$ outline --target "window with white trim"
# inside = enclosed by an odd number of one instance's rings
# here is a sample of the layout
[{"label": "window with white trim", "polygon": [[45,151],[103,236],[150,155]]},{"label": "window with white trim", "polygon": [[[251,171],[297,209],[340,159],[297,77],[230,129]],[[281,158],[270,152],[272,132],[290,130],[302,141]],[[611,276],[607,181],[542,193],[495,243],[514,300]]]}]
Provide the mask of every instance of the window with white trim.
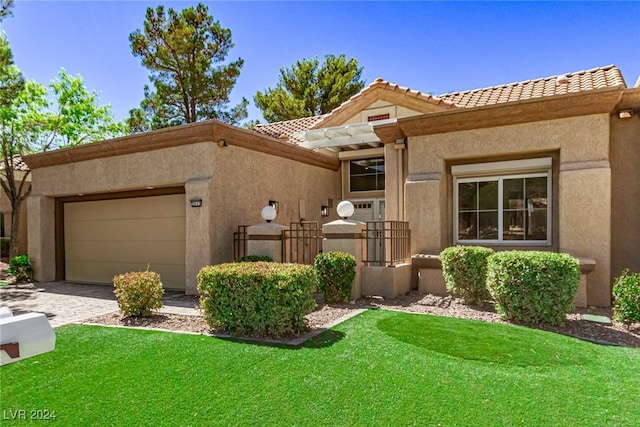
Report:
[{"label": "window with white trim", "polygon": [[485,244],[489,243],[522,244],[551,244],[551,158],[545,158],[508,162],[499,162],[469,165],[453,166],[454,184],[454,242],[462,244]]}]

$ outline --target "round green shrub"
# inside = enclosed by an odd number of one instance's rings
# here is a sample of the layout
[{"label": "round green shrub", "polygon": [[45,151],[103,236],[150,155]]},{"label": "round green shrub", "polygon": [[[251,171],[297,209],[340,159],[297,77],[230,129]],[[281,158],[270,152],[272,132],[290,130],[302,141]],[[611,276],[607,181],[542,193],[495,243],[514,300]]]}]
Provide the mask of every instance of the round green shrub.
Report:
[{"label": "round green shrub", "polygon": [[487,260],[490,255],[494,253],[492,249],[479,246],[455,246],[447,248],[440,253],[443,274],[447,290],[452,293],[461,296],[467,304],[476,305],[481,305],[491,297],[486,285],[487,265]]},{"label": "round green shrub", "polygon": [[355,276],[356,261],[353,255],[347,253],[334,251],[335,252],[320,253],[314,259],[314,267],[317,279],[318,288],[323,295],[325,303],[344,303],[348,302],[351,296],[352,287]]},{"label": "round green shrub", "polygon": [[243,256],[238,258],[236,261],[237,262],[273,262],[273,260],[271,257],[267,256],[251,255],[246,255],[248,256]]},{"label": "round green shrub", "polygon": [[142,272],[130,272],[120,275],[115,276],[113,280],[115,289],[114,293],[116,297],[121,314],[125,317],[137,316],[142,317],[149,317],[153,310],[160,309],[163,305],[161,298],[164,292],[159,274],[151,271],[146,271]]},{"label": "round green shrub", "polygon": [[640,323],[640,273],[630,273],[628,269],[625,269],[620,276],[615,279],[613,289],[613,294],[614,298],[613,305],[613,318],[618,321],[628,326],[635,322]]},{"label": "round green shrub", "polygon": [[28,281],[32,280],[33,275],[33,271],[32,262],[28,255],[19,255],[12,258],[9,263],[9,268],[7,269],[7,273],[15,277],[17,281]]},{"label": "round green shrub", "polygon": [[242,263],[229,263],[204,267],[198,274],[198,290],[201,296],[200,301],[206,322],[214,329],[244,335],[270,337],[280,337],[293,335],[308,330],[307,321],[304,316],[312,311],[317,306],[313,299],[314,273],[311,266],[296,264],[285,264],[269,262],[246,262]]},{"label": "round green shrub", "polygon": [[562,325],[566,319],[566,315],[574,309],[573,301],[579,287],[580,269],[579,260],[567,254],[537,251],[507,251],[493,254],[488,258],[487,286],[496,304],[496,309],[503,318],[534,324],[546,323],[550,325]]}]

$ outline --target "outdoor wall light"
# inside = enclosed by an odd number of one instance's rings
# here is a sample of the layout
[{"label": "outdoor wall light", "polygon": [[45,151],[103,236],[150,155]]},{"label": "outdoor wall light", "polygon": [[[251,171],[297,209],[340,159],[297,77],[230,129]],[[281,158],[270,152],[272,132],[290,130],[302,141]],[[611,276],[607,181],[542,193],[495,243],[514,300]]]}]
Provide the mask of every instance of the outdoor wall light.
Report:
[{"label": "outdoor wall light", "polygon": [[201,207],[202,205],[202,199],[200,198],[192,198],[194,199],[190,199],[190,203],[191,207]]},{"label": "outdoor wall light", "polygon": [[274,200],[269,200],[268,203],[268,205],[274,208],[277,214],[279,211],[279,202]]},{"label": "outdoor wall light", "polygon": [[322,217],[326,217],[329,216],[329,207],[325,205],[322,205],[321,208],[321,215]]},{"label": "outdoor wall light", "polygon": [[220,147],[224,147],[228,146],[227,142],[223,139],[220,139],[218,142],[218,146]]},{"label": "outdoor wall light", "polygon": [[273,206],[269,205],[267,205],[262,209],[261,214],[262,218],[268,223],[270,223],[275,219],[277,214],[276,210]]},{"label": "outdoor wall light", "polygon": [[349,201],[344,201],[340,202],[337,207],[336,210],[339,216],[345,220],[352,216],[354,213],[354,208],[353,204]]},{"label": "outdoor wall light", "polygon": [[625,109],[627,110],[620,110],[618,114],[620,119],[627,119],[631,118],[633,114],[633,110],[629,109]]}]

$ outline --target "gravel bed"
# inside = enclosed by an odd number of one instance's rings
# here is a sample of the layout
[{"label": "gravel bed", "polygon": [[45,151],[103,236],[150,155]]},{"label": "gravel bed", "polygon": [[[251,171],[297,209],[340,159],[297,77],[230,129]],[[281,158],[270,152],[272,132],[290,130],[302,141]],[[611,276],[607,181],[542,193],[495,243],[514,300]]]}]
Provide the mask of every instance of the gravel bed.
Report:
[{"label": "gravel bed", "polygon": [[[355,309],[370,308],[387,309],[413,313],[421,313],[500,323],[516,323],[503,321],[491,306],[477,307],[465,305],[461,299],[448,296],[420,295],[414,292],[394,299],[372,298],[364,298],[345,305],[327,305],[320,301],[316,310],[306,316],[311,330],[325,327]],[[640,347],[640,323],[629,329],[619,324],[608,325],[582,320],[580,315],[588,313],[611,317],[611,309],[589,308],[579,309],[568,315],[566,324],[560,327],[538,326],[542,329],[599,343],[635,347]],[[87,320],[87,323],[155,328],[206,334],[215,332],[205,322],[202,316],[170,314],[159,313],[147,318],[122,318],[117,312]]]}]

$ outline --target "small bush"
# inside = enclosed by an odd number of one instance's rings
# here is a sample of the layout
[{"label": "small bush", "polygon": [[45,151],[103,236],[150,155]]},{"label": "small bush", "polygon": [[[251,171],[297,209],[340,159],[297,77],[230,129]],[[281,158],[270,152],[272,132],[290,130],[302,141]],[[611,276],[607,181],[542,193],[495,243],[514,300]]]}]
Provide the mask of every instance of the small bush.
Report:
[{"label": "small bush", "polygon": [[614,319],[628,326],[636,322],[640,323],[640,273],[630,273],[628,269],[625,269],[620,276],[615,279],[613,289],[614,302],[613,303],[613,315]]},{"label": "small bush", "polygon": [[15,277],[17,281],[22,281],[31,280],[33,276],[33,271],[32,262],[28,255],[19,255],[14,257],[10,260],[9,267],[7,270],[7,273]]},{"label": "small bush", "polygon": [[247,255],[249,256],[244,256],[240,257],[235,261],[237,262],[273,262],[273,260],[271,257],[267,256],[251,255]]},{"label": "small bush", "polygon": [[348,302],[351,296],[352,287],[355,276],[356,261],[353,255],[342,252],[328,252],[318,254],[314,259],[314,267],[318,284],[318,288],[322,294],[326,303],[344,303]]},{"label": "small bush", "polygon": [[308,330],[307,321],[304,316],[312,311],[317,306],[312,297],[314,285],[314,274],[311,266],[296,264],[284,264],[268,262],[246,262],[244,263],[229,263],[205,267],[198,274],[198,287],[201,297],[200,302],[204,312],[205,319],[212,328],[237,334],[273,337],[288,336]]},{"label": "small bush", "polygon": [[562,325],[566,319],[566,314],[574,309],[573,301],[579,287],[580,273],[579,261],[567,254],[536,251],[509,251],[492,254],[488,260],[487,286],[496,303],[496,309],[503,318],[516,320],[533,324],[546,323],[552,325]]},{"label": "small bush", "polygon": [[10,245],[11,243],[10,238],[1,238],[0,241],[0,256],[3,257],[9,257],[10,251]]},{"label": "small bush", "polygon": [[448,292],[462,296],[466,304],[481,305],[491,297],[486,286],[487,262],[488,257],[495,252],[492,249],[478,246],[456,246],[447,248],[440,253],[443,274]]},{"label": "small bush", "polygon": [[131,272],[120,275],[114,277],[113,281],[115,289],[114,294],[116,295],[118,304],[121,314],[125,317],[136,316],[149,317],[153,310],[160,309],[163,305],[161,298],[164,292],[159,274],[151,271],[146,271],[142,272]]}]

